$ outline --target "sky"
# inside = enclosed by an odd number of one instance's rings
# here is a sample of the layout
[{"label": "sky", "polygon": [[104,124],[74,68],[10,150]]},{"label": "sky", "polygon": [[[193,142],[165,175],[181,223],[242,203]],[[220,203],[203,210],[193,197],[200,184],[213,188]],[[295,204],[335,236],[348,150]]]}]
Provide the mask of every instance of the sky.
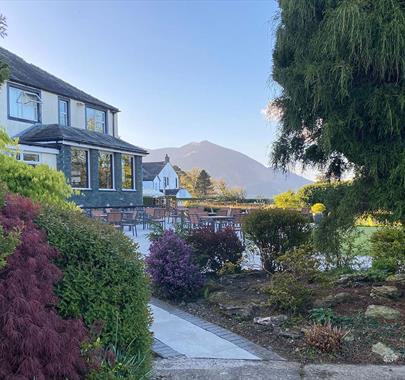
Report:
[{"label": "sky", "polygon": [[270,79],[277,11],[277,0],[221,1],[65,1],[4,1],[0,2],[0,12],[7,16],[8,36],[0,43],[14,53],[100,99],[119,108],[119,133],[122,138],[136,145],[150,149],[185,145],[190,142],[206,140],[242,152],[267,165],[269,149],[276,136],[276,125],[265,120],[261,111],[277,93],[277,87]]}]

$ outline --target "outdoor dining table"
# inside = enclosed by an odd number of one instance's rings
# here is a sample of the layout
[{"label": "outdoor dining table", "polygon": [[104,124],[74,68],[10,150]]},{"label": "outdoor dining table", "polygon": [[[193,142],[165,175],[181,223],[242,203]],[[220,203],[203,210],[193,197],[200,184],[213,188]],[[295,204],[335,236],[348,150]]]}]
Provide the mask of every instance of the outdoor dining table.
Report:
[{"label": "outdoor dining table", "polygon": [[200,219],[214,222],[214,228],[216,228],[216,226],[218,230],[221,230],[222,228],[222,222],[227,221],[232,221],[234,217],[230,216],[220,215],[208,215],[206,216],[201,216]]}]

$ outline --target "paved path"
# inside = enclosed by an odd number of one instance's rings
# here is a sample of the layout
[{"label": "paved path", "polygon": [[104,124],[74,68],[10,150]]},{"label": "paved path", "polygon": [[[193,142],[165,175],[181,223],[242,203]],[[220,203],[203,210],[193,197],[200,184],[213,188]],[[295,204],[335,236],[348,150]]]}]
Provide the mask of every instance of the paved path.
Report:
[{"label": "paved path", "polygon": [[262,360],[266,355],[276,360],[283,360],[278,355],[262,348],[231,332],[213,324],[193,316],[157,299],[153,299],[151,303],[151,308],[153,315],[153,323],[151,329],[157,342],[155,342],[154,348],[160,356],[171,358],[175,357],[225,359]]}]

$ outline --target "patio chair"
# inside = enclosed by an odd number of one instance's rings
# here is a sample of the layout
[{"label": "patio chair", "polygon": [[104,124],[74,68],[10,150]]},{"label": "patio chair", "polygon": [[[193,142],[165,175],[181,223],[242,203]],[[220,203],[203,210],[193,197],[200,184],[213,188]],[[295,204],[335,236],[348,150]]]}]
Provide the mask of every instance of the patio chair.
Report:
[{"label": "patio chair", "polygon": [[111,212],[107,214],[107,223],[108,223],[114,226],[115,228],[122,229],[122,223],[123,215],[119,212]]},{"label": "patio chair", "polygon": [[156,223],[161,224],[163,228],[165,228],[166,222],[166,210],[161,208],[158,208],[153,210],[153,215],[151,218],[151,223]]},{"label": "patio chair", "polygon": [[123,213],[123,218],[121,224],[123,228],[128,227],[130,232],[131,231],[133,236],[138,236],[137,233],[138,213],[137,211],[133,211],[131,212],[127,212]]},{"label": "patio chair", "polygon": [[106,221],[107,214],[102,210],[96,209],[92,209],[90,212],[90,216],[95,219],[102,221]]}]

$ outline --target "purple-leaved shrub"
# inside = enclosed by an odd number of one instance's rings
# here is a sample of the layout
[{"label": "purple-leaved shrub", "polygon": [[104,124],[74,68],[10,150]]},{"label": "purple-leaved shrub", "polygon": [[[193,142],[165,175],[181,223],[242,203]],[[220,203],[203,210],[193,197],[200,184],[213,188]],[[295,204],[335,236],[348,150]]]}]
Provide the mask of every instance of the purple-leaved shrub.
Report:
[{"label": "purple-leaved shrub", "polygon": [[203,283],[202,276],[197,267],[192,260],[193,253],[191,247],[171,230],[166,230],[161,238],[152,243],[149,249],[151,254],[146,258],[147,270],[150,275],[154,287],[157,293],[161,296],[168,299],[177,300],[189,299],[196,295],[201,290]]}]

